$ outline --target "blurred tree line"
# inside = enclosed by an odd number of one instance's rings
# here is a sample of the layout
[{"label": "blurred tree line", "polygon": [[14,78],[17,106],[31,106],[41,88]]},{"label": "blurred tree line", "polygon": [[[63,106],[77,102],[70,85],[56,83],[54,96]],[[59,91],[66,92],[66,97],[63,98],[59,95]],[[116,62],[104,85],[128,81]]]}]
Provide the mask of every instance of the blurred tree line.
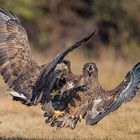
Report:
[{"label": "blurred tree line", "polygon": [[128,49],[137,51],[139,48],[138,44],[140,43],[140,0],[106,0],[108,1],[102,0],[51,0],[0,0],[0,7],[7,9],[13,12],[18,16],[21,21],[22,25],[24,26],[28,33],[29,39],[32,40],[32,45],[40,50],[53,49],[55,48],[57,52],[61,47],[65,47],[80,39],[86,35],[90,34],[92,31],[97,30],[96,37],[95,35],[96,41],[95,43],[94,38],[88,45],[89,50],[94,49],[98,50],[101,47],[113,47],[118,50],[129,50]]}]

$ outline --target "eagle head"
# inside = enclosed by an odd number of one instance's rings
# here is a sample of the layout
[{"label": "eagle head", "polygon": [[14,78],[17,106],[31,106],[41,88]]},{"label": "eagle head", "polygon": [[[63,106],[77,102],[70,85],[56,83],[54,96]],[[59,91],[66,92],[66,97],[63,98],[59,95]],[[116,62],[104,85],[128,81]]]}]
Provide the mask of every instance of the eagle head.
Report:
[{"label": "eagle head", "polygon": [[96,77],[98,74],[98,70],[96,64],[92,62],[93,63],[86,63],[83,68],[83,74],[87,76],[92,76]]}]

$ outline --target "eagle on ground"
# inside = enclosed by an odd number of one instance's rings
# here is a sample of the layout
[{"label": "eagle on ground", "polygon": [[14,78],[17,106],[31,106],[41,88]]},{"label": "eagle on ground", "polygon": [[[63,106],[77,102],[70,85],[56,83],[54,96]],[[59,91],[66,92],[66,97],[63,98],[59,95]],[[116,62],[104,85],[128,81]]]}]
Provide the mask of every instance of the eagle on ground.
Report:
[{"label": "eagle on ground", "polygon": [[[78,121],[79,121],[83,118],[86,122],[86,124],[90,125],[94,125],[96,124],[107,115],[112,112],[118,109],[122,104],[132,100],[139,88],[140,82],[140,62],[138,62],[132,69],[132,70],[128,72],[123,81],[115,88],[113,90],[107,91],[103,89],[98,79],[98,71],[97,67],[95,63],[86,63],[83,68],[83,77],[80,82],[74,85],[76,86],[63,92],[63,99],[61,99],[60,103],[60,107],[63,105],[61,104],[65,105],[63,109],[65,110],[65,115],[61,116],[56,119],[48,121],[48,118],[46,122],[50,122],[52,126],[56,126],[60,128],[63,127],[69,127],[72,129],[74,129]],[[82,89],[80,85],[85,85]],[[45,113],[45,117],[48,117],[47,115]],[[66,102],[67,98],[69,100]]]},{"label": "eagle on ground", "polygon": [[[65,77],[67,67],[63,61],[65,61],[63,59],[67,54],[80,46],[84,43],[88,41],[94,34],[94,33],[71,46],[63,50],[48,63],[43,65],[39,65],[34,59],[32,55],[30,46],[29,45],[27,34],[25,30],[16,16],[11,12],[7,10],[1,9],[0,10],[0,72],[3,78],[5,83],[8,85],[11,90],[10,94],[12,95],[14,100],[18,100],[27,105],[31,105],[39,103],[46,103],[48,107],[47,108],[46,112],[47,111],[53,115],[58,114],[56,113],[61,114],[61,112],[57,111],[55,111],[51,103],[51,97],[50,92],[54,90],[52,89],[57,86],[60,87],[59,83],[63,83],[61,81],[62,77]],[[40,81],[39,83],[36,81]],[[43,86],[43,90],[42,92],[42,88]],[[59,66],[56,65],[58,64]],[[37,86],[37,91],[36,89]]]}]

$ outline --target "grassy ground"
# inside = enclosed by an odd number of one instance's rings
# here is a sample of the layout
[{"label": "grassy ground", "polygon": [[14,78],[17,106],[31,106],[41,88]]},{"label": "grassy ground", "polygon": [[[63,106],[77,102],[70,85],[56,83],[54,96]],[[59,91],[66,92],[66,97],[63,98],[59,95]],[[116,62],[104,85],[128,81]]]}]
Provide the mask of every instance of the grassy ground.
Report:
[{"label": "grassy ground", "polygon": [[[1,79],[0,86],[0,121],[3,123],[0,123],[0,137],[11,138],[15,137],[21,139],[19,138],[35,139],[33,138],[40,139],[55,139],[53,140],[62,139],[79,139],[110,140],[140,140],[140,96],[138,95],[130,102],[122,106],[116,111],[112,113],[99,122],[96,126],[86,126],[84,121],[78,124],[75,130],[71,130],[67,128],[65,129],[56,130],[56,129],[46,125],[44,122],[44,118],[42,117],[43,113],[40,109],[40,106],[34,107],[27,107],[17,102],[12,101],[10,97],[8,96],[7,87]],[[78,73],[81,72],[82,66],[85,62],[90,61],[95,61],[99,69],[99,78],[102,84],[105,89],[110,89],[119,84],[119,83],[123,78],[128,70],[135,64],[133,63],[129,63],[123,60],[119,57],[114,59],[113,55],[108,52],[108,54],[105,58],[104,56],[97,60],[89,59],[84,58],[82,55],[75,53],[71,55],[72,65],[74,72]],[[43,58],[41,61],[42,62],[46,61]]]}]

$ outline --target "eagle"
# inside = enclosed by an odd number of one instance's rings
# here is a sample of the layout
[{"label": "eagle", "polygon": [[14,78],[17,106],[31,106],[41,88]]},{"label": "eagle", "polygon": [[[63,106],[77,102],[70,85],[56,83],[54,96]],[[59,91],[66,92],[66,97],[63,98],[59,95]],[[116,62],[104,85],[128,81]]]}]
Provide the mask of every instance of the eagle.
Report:
[{"label": "eagle", "polygon": [[[39,103],[41,103],[47,100],[48,105],[48,109],[54,111],[53,112],[53,115],[57,114],[61,114],[61,112],[56,111],[51,104],[51,97],[50,92],[54,90],[57,85],[57,83],[61,83],[62,76],[63,77],[65,77],[65,72],[67,68],[67,67],[63,61],[65,60],[63,60],[66,55],[86,42],[93,36],[95,32],[79,41],[73,45],[64,49],[64,50],[56,55],[50,62],[46,64],[40,65],[35,61],[32,55],[30,46],[29,45],[28,39],[26,31],[22,26],[19,20],[16,16],[16,15],[9,11],[4,9],[0,9],[0,72],[5,82],[11,90],[10,93],[12,95],[14,100],[20,101],[24,104],[25,104],[29,106]],[[44,92],[42,92],[43,98],[40,98],[40,92],[38,91],[42,91],[42,87],[43,87]],[[39,82],[40,83],[36,82],[40,79],[44,79]],[[37,85],[37,89],[36,91],[36,87]],[[36,101],[33,99],[37,99]],[[44,77],[45,74],[45,79]],[[49,112],[52,113],[51,111]]]},{"label": "eagle", "polygon": [[[123,81],[115,88],[113,90],[107,91],[103,89],[98,79],[98,69],[95,63],[93,62],[89,62],[91,63],[86,63],[83,68],[83,77],[81,81],[72,88],[67,90],[61,95],[65,95],[63,99],[61,100],[60,105],[64,103],[62,102],[65,102],[65,108],[64,106],[65,111],[65,115],[62,116],[50,121],[52,126],[56,126],[60,128],[63,127],[69,127],[72,129],[74,129],[78,121],[82,120],[80,119],[85,119],[87,125],[94,125],[96,124],[102,119],[110,113],[118,109],[122,104],[132,100],[139,88],[140,82],[140,62],[137,63],[126,75]],[[87,85],[82,88],[77,85],[81,85],[81,83]],[[65,100],[67,100],[68,98],[68,102],[66,104]],[[46,113],[45,116],[46,118]],[[48,120],[47,123],[49,122]]]},{"label": "eagle", "polygon": [[72,51],[88,41],[94,34],[95,32],[79,41],[73,45],[64,49],[53,58],[50,62],[46,64],[40,65],[35,61],[32,55],[28,40],[27,34],[25,30],[16,16],[11,12],[7,10],[0,9],[0,72],[5,82],[9,87],[11,89],[10,93],[13,97],[14,100],[20,101],[24,104],[29,106],[34,105],[41,103],[42,108],[45,112],[46,122],[51,124],[51,126],[56,126],[60,128],[65,127],[69,127],[72,129],[74,129],[76,125],[81,119],[85,119],[87,125],[95,125],[106,116],[120,107],[124,103],[130,101],[136,94],[139,88],[140,80],[140,62],[137,63],[127,74],[122,82],[115,88],[113,90],[107,91],[103,89],[98,79],[98,69],[95,63],[93,62],[86,63],[83,67],[83,73],[80,75],[75,75],[71,70],[70,61],[64,59],[64,57]]}]

